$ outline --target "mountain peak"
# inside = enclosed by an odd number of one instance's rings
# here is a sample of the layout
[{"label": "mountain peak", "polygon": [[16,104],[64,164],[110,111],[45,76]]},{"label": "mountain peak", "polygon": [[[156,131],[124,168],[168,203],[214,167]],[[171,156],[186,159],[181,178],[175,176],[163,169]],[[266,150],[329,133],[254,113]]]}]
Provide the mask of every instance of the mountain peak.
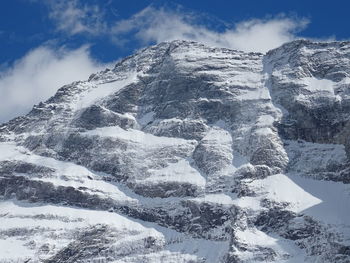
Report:
[{"label": "mountain peak", "polygon": [[265,54],[244,52],[222,48],[209,47],[196,42],[177,40],[163,43],[142,50],[118,62],[114,68],[95,73],[86,81],[78,81],[64,86],[50,99],[35,106],[29,114],[15,119],[0,127],[0,186],[2,227],[0,253],[7,262],[31,261],[59,262],[64,261],[87,262],[102,260],[113,262],[164,262],[164,258],[173,262],[281,262],[285,261],[306,262],[349,262],[349,236],[346,230],[350,223],[349,204],[349,114],[350,104],[349,93],[350,51],[346,42],[319,43],[302,40],[291,42]]}]

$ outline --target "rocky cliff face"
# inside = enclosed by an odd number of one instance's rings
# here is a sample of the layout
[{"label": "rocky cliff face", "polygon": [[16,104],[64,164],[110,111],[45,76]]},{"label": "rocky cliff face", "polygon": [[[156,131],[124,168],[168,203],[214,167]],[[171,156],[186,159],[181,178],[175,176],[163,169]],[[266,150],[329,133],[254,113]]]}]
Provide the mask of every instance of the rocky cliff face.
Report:
[{"label": "rocky cliff face", "polygon": [[30,113],[0,126],[0,262],[271,262],[350,262],[350,169],[349,165],[350,143],[350,42],[317,43],[301,40],[289,43],[269,52],[265,55],[218,48],[211,48],[194,42],[176,41],[147,48],[121,61],[113,68],[91,75],[88,81],[78,81],[60,88],[52,98],[35,106]]}]

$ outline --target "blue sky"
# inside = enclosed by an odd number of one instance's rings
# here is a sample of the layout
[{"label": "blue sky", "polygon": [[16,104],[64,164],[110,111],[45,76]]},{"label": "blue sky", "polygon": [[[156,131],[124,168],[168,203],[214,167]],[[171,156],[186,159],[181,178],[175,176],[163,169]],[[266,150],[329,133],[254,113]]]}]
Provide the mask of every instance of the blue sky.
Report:
[{"label": "blue sky", "polygon": [[99,0],[5,0],[1,2],[0,15],[0,123],[28,111],[32,105],[48,98],[62,85],[80,79],[86,79],[91,73],[111,65],[120,58],[130,54],[140,48],[160,42],[179,38],[199,41],[210,45],[250,51],[265,52],[270,49],[297,38],[307,38],[320,41],[335,40],[346,40],[350,38],[350,16],[348,15],[350,4],[347,0],[320,1],[256,0],[175,1]]}]

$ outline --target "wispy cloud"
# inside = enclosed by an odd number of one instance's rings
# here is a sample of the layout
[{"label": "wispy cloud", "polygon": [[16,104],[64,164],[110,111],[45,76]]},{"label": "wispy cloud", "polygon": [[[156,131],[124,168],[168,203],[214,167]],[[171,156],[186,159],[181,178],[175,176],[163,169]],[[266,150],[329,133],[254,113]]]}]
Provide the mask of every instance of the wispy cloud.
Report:
[{"label": "wispy cloud", "polygon": [[113,21],[105,19],[105,12],[98,5],[87,5],[77,0],[63,0],[53,1],[45,0],[49,7],[49,16],[56,24],[58,30],[71,35],[77,34],[102,35],[109,37],[113,43],[119,46],[123,46],[132,41],[138,41],[140,45],[145,45],[178,39],[191,40],[201,42],[213,46],[224,47],[246,51],[252,51],[265,52],[284,43],[295,39],[298,33],[308,25],[308,19],[293,18],[281,15],[264,19],[258,19],[254,18],[239,22],[235,24],[222,23],[224,29],[220,31],[212,29],[205,23],[205,15],[184,11],[180,8],[175,8],[171,9],[159,7],[149,6],[127,19]]},{"label": "wispy cloud", "polygon": [[192,40],[213,46],[224,47],[246,51],[254,51],[265,52],[282,44],[296,38],[296,33],[305,28],[308,22],[306,19],[294,19],[283,16],[267,19],[252,19],[235,24],[221,32],[210,29],[196,18],[190,14],[180,12],[176,12],[162,8],[158,9],[152,7],[148,7],[128,19],[116,22],[110,31],[112,39],[117,43],[124,43],[131,39],[130,33],[135,38],[141,41],[145,44],[156,43],[178,39]]},{"label": "wispy cloud", "polygon": [[30,110],[33,105],[52,96],[59,87],[76,80],[88,78],[89,74],[97,71],[104,67],[92,59],[86,46],[75,50],[57,49],[46,46],[41,46],[31,51],[21,59],[15,62],[13,66],[0,73],[0,88],[1,92],[0,101],[0,123],[8,120],[14,117],[25,113]]},{"label": "wispy cloud", "polygon": [[55,22],[57,30],[72,35],[84,33],[95,35],[105,32],[106,25],[104,19],[104,14],[98,5],[90,5],[84,4],[77,0],[58,0],[54,1],[48,0],[44,0],[49,9],[49,17]]}]

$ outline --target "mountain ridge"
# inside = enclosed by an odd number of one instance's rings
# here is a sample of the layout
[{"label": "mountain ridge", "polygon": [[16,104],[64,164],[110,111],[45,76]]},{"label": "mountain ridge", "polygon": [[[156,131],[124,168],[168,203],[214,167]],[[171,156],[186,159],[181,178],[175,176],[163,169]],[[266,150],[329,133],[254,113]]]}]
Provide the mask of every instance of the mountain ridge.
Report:
[{"label": "mountain ridge", "polygon": [[[1,242],[4,248],[0,253],[0,262],[12,262],[30,260],[34,262],[320,262],[347,262],[349,258],[349,196],[349,158],[350,64],[350,42],[319,43],[303,40],[292,41],[264,54],[209,47],[199,43],[180,40],[162,43],[142,50],[117,63],[115,67],[91,75],[87,81],[78,81],[64,86],[50,99],[35,106],[28,115],[14,119],[0,126],[0,194],[2,198],[0,213],[4,224],[0,230]],[[24,250],[23,256],[15,253],[17,247]]]}]

